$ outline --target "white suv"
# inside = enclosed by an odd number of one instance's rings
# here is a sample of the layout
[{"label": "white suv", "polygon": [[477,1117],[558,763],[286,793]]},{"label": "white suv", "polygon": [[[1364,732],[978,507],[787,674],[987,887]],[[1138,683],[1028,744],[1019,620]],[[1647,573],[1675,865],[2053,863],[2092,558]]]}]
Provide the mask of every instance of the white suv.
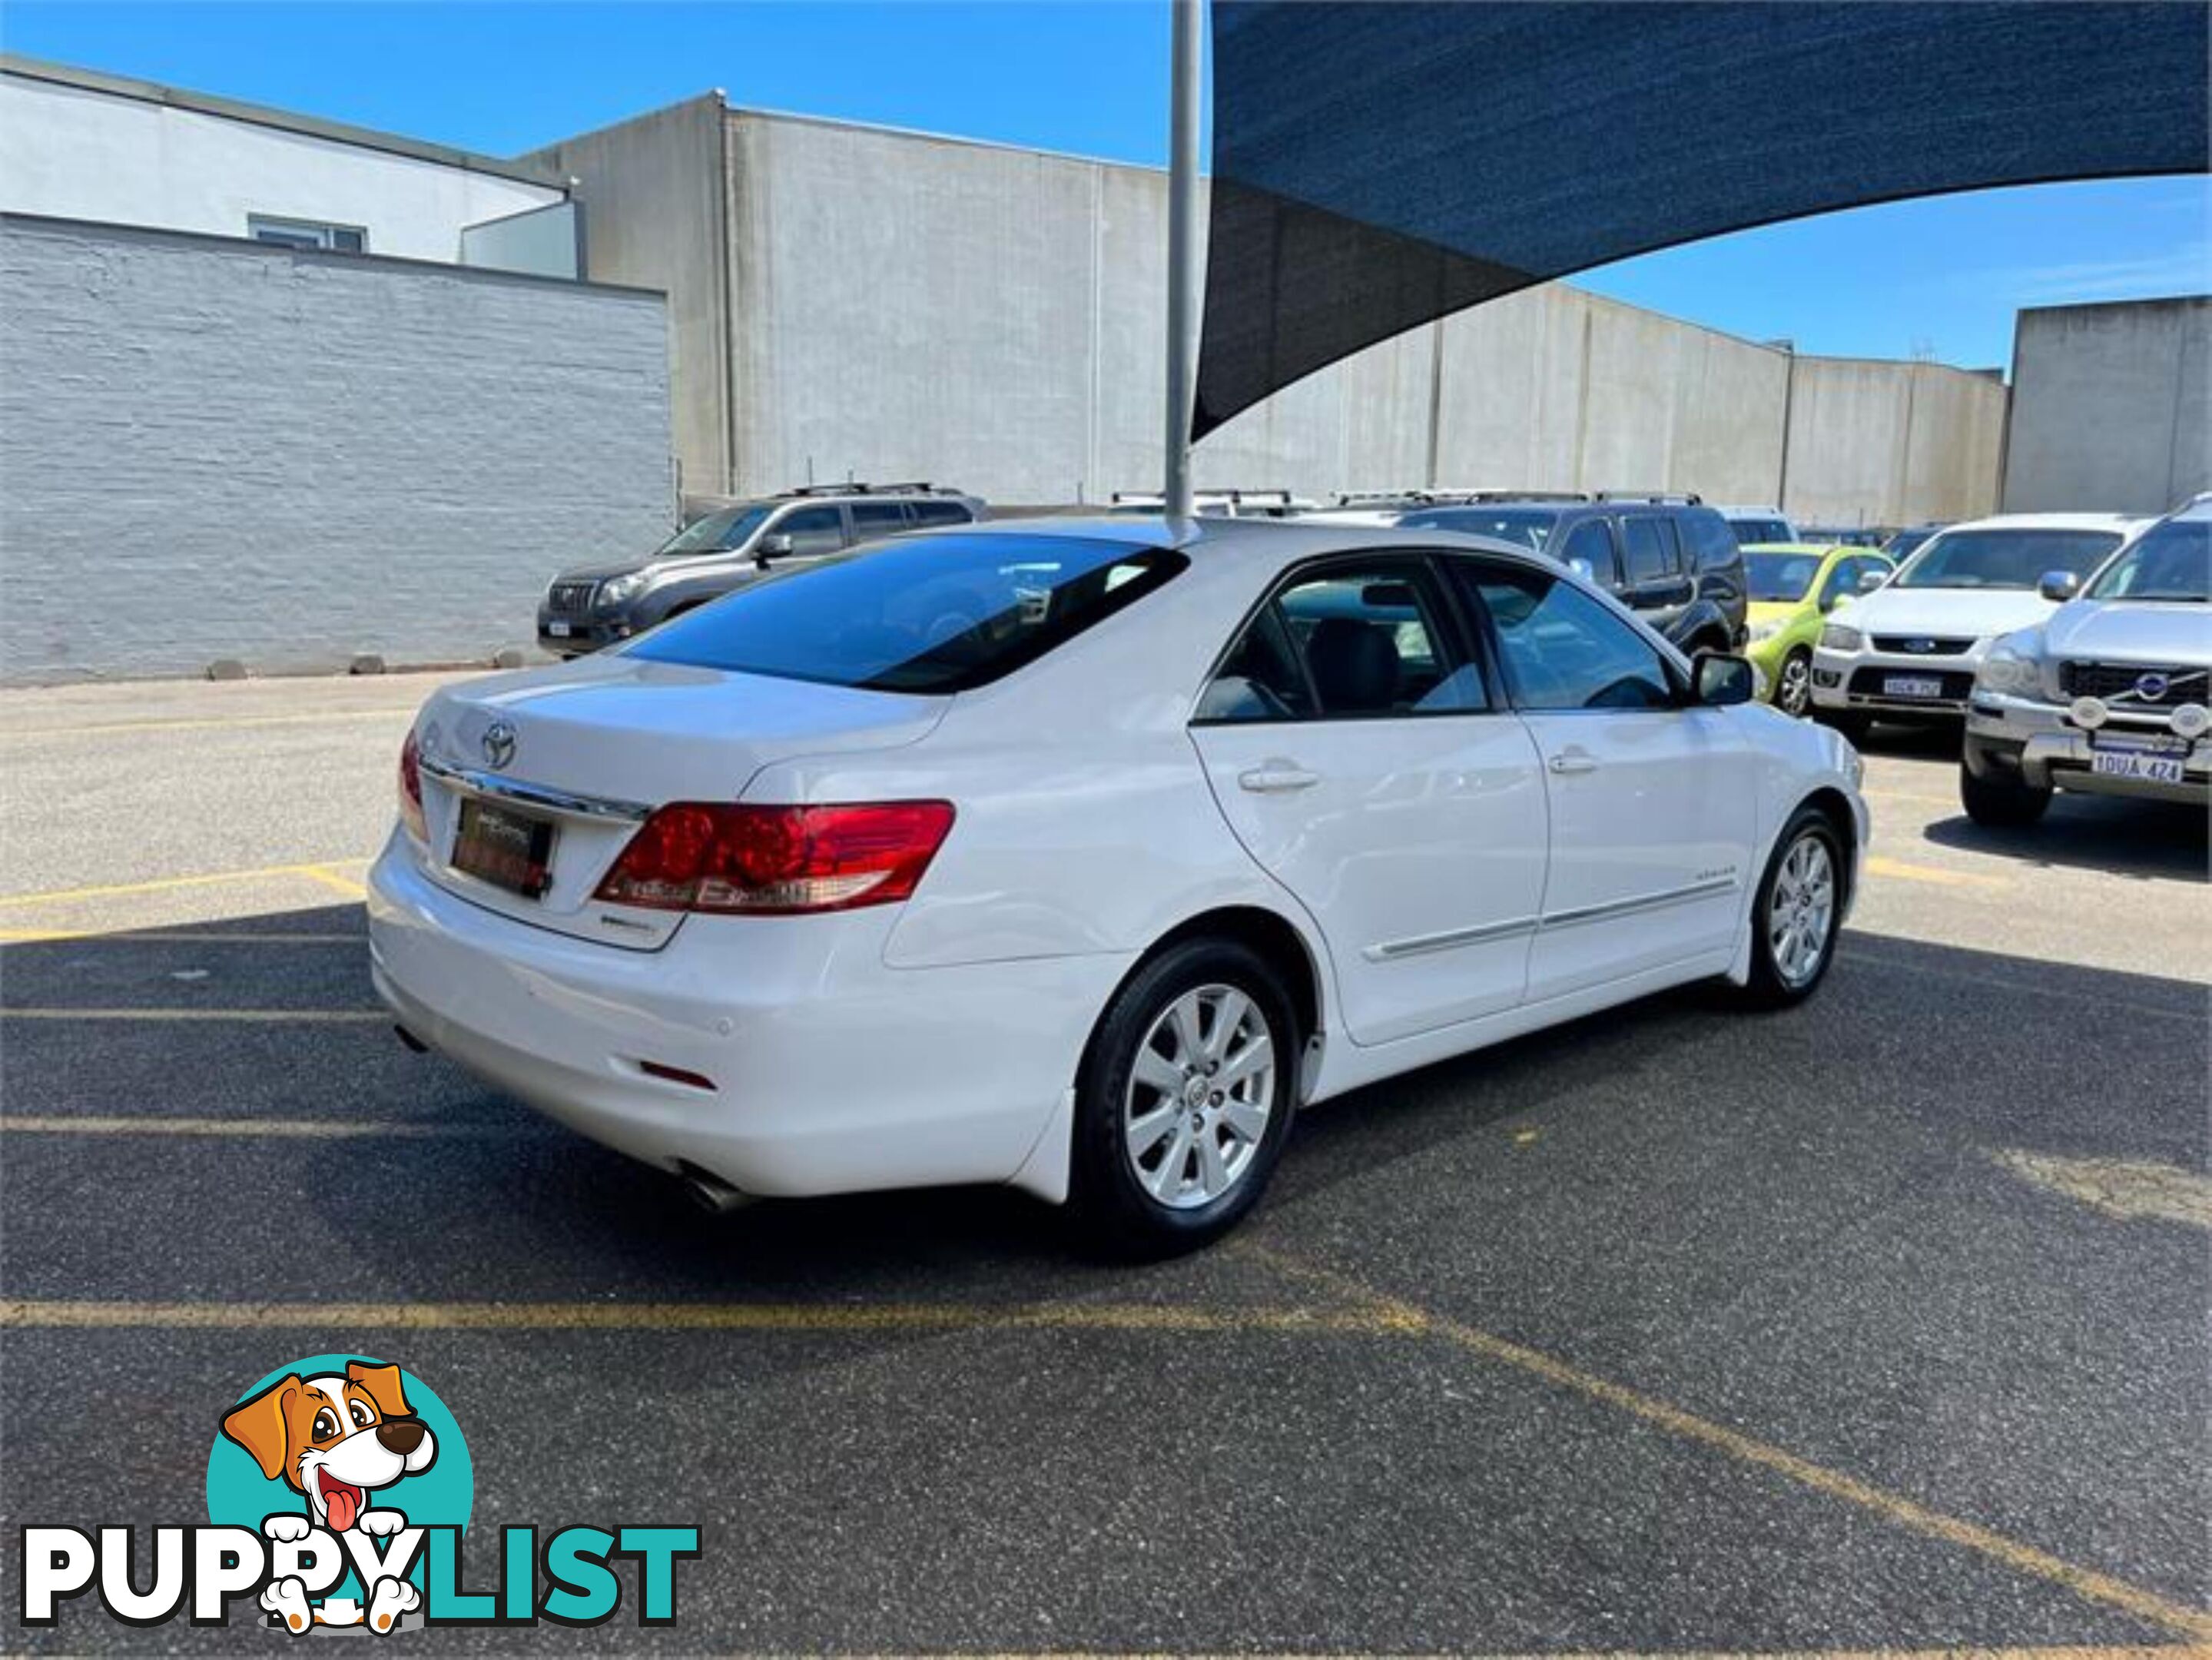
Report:
[{"label": "white suv", "polygon": [[2148,521],[2112,514],[2003,515],[1951,526],[1925,542],[1887,582],[1824,627],[1814,653],[1812,693],[1815,715],[1856,739],[1875,718],[1912,721],[1961,719],[1980,660],[1996,637],[2046,619],[2057,605],[2039,590],[2045,575],[2063,571],[2079,583]]}]

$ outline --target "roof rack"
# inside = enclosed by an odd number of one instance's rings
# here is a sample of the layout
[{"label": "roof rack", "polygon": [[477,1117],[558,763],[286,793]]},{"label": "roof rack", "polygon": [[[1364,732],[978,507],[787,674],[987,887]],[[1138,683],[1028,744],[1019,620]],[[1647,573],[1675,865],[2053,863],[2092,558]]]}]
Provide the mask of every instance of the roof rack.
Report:
[{"label": "roof rack", "polygon": [[957,494],[925,480],[875,484],[861,482],[817,484],[793,488],[779,493],[782,498],[802,498],[824,496],[934,494]]},{"label": "roof rack", "polygon": [[1705,506],[1703,496],[1694,492],[1630,489],[1598,491],[1591,500],[1607,502],[1644,502],[1666,505]]}]

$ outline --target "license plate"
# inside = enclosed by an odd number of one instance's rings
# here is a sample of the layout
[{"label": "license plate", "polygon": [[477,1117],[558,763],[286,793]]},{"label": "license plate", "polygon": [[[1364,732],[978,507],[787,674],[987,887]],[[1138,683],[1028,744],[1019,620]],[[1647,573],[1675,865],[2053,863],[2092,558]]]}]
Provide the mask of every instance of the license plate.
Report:
[{"label": "license plate", "polygon": [[532,900],[541,897],[550,885],[550,864],[556,826],[552,822],[489,802],[465,799],[460,805],[458,829],[451,860],[453,869]]},{"label": "license plate", "polygon": [[548,621],[545,631],[550,637],[566,638],[571,635],[571,624],[564,621]]},{"label": "license plate", "polygon": [[2184,763],[2180,758],[2130,748],[2117,748],[2092,745],[2091,770],[2098,775],[2179,785],[2185,781]]},{"label": "license plate", "polygon": [[1943,685],[1940,678],[1931,677],[1890,676],[1883,680],[1884,695],[1895,697],[1922,698],[1938,698],[1942,696]]}]

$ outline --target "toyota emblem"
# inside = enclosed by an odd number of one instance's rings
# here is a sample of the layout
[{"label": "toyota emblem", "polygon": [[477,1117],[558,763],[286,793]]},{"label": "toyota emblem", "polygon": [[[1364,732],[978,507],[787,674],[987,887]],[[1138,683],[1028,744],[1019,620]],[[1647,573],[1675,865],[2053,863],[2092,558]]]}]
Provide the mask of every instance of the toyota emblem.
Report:
[{"label": "toyota emblem", "polygon": [[481,739],[482,751],[488,763],[495,769],[504,769],[511,761],[517,748],[517,734],[513,726],[505,720],[497,720],[487,727]]}]

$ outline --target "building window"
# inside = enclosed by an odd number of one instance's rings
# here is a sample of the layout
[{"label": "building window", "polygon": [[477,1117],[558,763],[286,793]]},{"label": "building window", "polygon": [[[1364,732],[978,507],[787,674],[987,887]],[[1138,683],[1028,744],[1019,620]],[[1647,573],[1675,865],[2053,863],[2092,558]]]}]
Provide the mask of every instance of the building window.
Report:
[{"label": "building window", "polygon": [[366,251],[365,228],[254,214],[248,216],[248,234],[254,240],[292,247],[359,253]]}]

